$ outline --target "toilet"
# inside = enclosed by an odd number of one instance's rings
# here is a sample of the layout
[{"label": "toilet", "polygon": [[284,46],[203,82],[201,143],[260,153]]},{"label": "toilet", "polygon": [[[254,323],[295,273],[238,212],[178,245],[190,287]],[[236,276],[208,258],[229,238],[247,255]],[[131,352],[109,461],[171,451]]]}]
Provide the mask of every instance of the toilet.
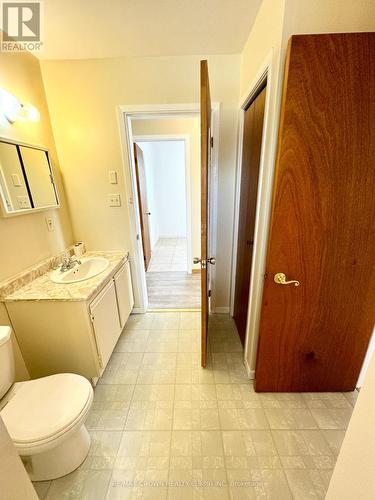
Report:
[{"label": "toilet", "polygon": [[84,460],[88,454],[91,442],[90,436],[84,424],[93,400],[93,389],[88,380],[78,374],[63,373],[23,382],[14,383],[14,362],[11,337],[11,328],[7,326],[0,326],[0,415],[31,479],[35,481],[49,480],[64,476],[77,468]]}]

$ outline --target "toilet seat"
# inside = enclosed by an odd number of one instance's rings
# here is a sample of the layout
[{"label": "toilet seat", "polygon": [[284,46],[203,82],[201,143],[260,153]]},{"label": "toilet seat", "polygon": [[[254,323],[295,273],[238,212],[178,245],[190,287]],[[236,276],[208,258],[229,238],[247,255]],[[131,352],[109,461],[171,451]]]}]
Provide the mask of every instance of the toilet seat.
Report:
[{"label": "toilet seat", "polygon": [[63,373],[25,382],[14,388],[15,393],[0,413],[14,444],[21,456],[44,451],[52,446],[56,446],[58,440],[66,438],[70,431],[75,431],[85,418],[90,407],[93,397],[93,390],[88,380],[78,374]]}]

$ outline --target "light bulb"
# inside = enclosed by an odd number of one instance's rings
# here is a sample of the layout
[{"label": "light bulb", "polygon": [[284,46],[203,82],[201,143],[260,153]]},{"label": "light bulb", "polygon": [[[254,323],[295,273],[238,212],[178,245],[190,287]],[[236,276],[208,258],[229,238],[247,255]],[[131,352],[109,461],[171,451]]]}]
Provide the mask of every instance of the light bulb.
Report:
[{"label": "light bulb", "polygon": [[17,114],[16,120],[23,121],[31,121],[35,122],[39,121],[40,117],[40,113],[36,107],[30,104],[26,103],[27,104],[21,104],[21,107]]},{"label": "light bulb", "polygon": [[34,122],[36,122],[40,120],[40,114],[37,108],[34,106],[30,104],[24,104],[26,105],[22,105],[23,111],[27,120]]},{"label": "light bulb", "polygon": [[18,115],[22,108],[21,104],[16,97],[9,92],[4,89],[0,88],[0,112],[8,121],[11,125],[16,120]]}]

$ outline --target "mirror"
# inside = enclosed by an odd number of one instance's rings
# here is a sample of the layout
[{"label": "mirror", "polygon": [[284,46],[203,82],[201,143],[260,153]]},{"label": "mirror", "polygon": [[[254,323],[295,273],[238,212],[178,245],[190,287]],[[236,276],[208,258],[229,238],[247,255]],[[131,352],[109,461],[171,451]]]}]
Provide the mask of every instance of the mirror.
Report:
[{"label": "mirror", "polygon": [[32,146],[17,144],[0,140],[0,192],[3,208],[3,215],[14,215],[28,211],[45,209],[59,206],[57,193],[49,157],[47,150]]}]

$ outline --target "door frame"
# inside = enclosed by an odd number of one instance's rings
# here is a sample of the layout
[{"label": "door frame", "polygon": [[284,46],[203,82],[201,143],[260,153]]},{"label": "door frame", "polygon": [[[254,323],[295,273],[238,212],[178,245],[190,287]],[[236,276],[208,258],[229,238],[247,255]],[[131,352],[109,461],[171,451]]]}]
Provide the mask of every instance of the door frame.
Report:
[{"label": "door frame", "polygon": [[[129,259],[134,289],[135,306],[132,313],[146,313],[148,306],[148,300],[146,276],[144,265],[138,198],[136,186],[135,165],[134,153],[132,145],[134,141],[131,124],[131,119],[135,117],[144,119],[167,118],[182,118],[200,115],[200,103],[189,103],[187,104],[160,104],[118,105],[116,110],[119,127],[122,159],[124,180],[130,223],[130,244],[132,248]],[[213,137],[211,194],[210,198],[211,204],[212,226],[210,234],[211,247],[216,255],[217,219],[218,166],[220,102],[212,102],[212,133]],[[215,270],[212,277],[212,286],[215,287]]]},{"label": "door frame", "polygon": [[272,198],[274,169],[276,156],[278,119],[272,119],[271,115],[275,108],[275,100],[272,94],[277,83],[274,77],[276,58],[272,49],[259,69],[257,74],[246,93],[240,98],[236,176],[234,223],[232,250],[232,262],[230,312],[232,317],[234,313],[234,307],[236,276],[240,199],[244,121],[245,109],[254,98],[266,81],[267,88],[263,127],[259,173],[252,261],[252,271],[250,281],[248,310],[244,356],[244,362],[249,378],[253,379],[255,375],[255,370],[251,368],[251,361],[256,356],[258,341],[259,328],[267,250],[270,215]]},{"label": "door frame", "polygon": [[185,180],[186,212],[186,226],[187,248],[187,270],[188,274],[192,274],[192,238],[191,215],[191,176],[190,153],[190,136],[187,134],[167,134],[163,135],[133,135],[133,141],[137,143],[142,142],[171,142],[180,141],[184,142],[184,160]]}]

